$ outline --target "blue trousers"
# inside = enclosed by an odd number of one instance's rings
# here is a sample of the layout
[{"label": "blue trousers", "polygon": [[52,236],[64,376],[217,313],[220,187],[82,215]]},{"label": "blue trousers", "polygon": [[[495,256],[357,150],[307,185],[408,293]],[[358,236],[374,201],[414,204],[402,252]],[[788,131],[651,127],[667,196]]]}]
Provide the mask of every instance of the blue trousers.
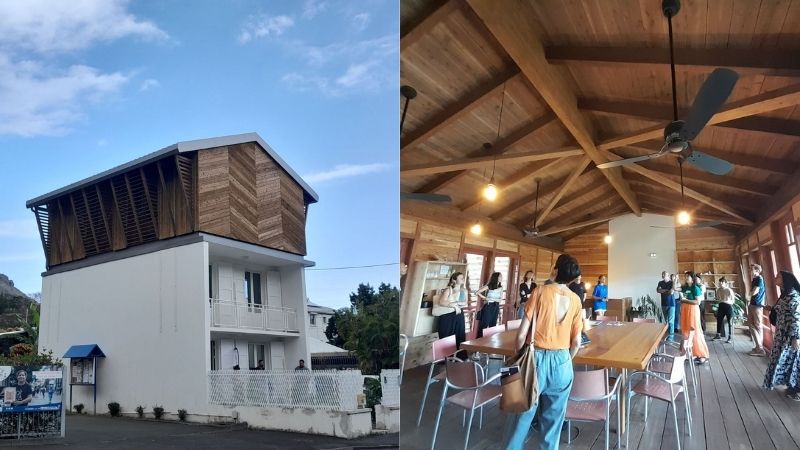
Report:
[{"label": "blue trousers", "polygon": [[666,321],[668,325],[668,332],[669,336],[673,336],[675,328],[675,313],[676,307],[672,306],[666,306],[663,308],[664,312]]},{"label": "blue trousers", "polygon": [[506,450],[519,450],[523,449],[525,441],[538,408],[541,407],[540,425],[541,433],[540,449],[559,449],[560,434],[565,417],[568,399],[574,376],[572,362],[568,349],[562,350],[535,350],[535,358],[537,370],[539,392],[539,400],[531,409],[521,414],[509,417],[508,428],[506,434],[509,438],[506,446]]}]

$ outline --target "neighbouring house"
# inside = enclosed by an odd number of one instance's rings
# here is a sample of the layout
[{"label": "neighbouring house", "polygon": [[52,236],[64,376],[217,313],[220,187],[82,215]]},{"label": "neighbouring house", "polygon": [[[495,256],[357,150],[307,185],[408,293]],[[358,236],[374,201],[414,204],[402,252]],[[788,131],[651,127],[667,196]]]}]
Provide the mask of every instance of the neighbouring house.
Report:
[{"label": "neighbouring house", "polygon": [[[73,344],[98,343],[107,356],[98,363],[98,412],[105,412],[103,405],[116,400],[129,412],[139,405],[162,405],[168,412],[184,409],[196,417],[231,417],[231,408],[209,403],[212,374],[239,366],[243,372],[264,360],[267,369],[294,369],[299,359],[310,360],[304,269],[314,264],[306,259],[306,221],[309,205],[318,201],[318,195],[255,133],[180,142],[26,202],[36,216],[48,266],[43,274],[40,347],[61,355]],[[91,389],[75,388],[72,403],[91,404]]]},{"label": "neighbouring house", "polygon": [[325,333],[328,323],[336,312],[333,308],[326,307],[309,302],[307,304],[309,319],[308,331],[309,341],[309,347],[314,367],[320,369],[333,369],[358,368],[358,361],[356,357],[350,354],[348,350],[336,346],[329,343]]},{"label": "neighbouring house", "polygon": [[309,301],[307,305],[309,325],[308,336],[324,342],[328,341],[325,332],[331,317],[335,314],[335,309],[318,305]]}]

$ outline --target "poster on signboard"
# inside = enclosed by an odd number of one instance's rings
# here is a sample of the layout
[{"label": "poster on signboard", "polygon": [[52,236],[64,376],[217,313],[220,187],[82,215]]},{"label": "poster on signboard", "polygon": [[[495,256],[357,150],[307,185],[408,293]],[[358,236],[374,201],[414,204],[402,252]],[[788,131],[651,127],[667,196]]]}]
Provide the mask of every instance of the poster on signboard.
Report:
[{"label": "poster on signboard", "polygon": [[70,375],[71,384],[94,384],[94,366],[93,359],[79,358],[72,358],[70,365],[71,370]]},{"label": "poster on signboard", "polygon": [[2,388],[2,403],[0,407],[0,412],[58,411],[62,406],[63,380],[62,367],[57,365],[52,366],[0,366],[0,388]]}]

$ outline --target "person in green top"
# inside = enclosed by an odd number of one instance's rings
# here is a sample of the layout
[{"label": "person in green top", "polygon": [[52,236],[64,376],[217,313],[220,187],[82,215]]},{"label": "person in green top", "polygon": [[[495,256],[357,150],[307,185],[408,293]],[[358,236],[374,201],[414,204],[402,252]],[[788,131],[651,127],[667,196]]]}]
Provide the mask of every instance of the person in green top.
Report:
[{"label": "person in green top", "polygon": [[681,286],[681,330],[684,338],[688,338],[689,330],[695,330],[693,342],[693,354],[696,364],[702,364],[706,363],[709,355],[708,348],[706,344],[700,321],[700,311],[698,307],[700,301],[703,297],[702,287],[698,285],[694,282],[694,273],[686,271],[685,278],[686,283]]}]

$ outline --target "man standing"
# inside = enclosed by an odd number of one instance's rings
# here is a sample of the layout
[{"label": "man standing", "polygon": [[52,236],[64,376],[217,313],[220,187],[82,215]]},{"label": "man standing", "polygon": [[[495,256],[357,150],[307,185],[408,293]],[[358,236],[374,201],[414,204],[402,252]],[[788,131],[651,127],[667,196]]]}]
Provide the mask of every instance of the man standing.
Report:
[{"label": "man standing", "polygon": [[763,309],[765,301],[765,286],[763,278],[761,275],[762,269],[760,265],[756,264],[751,264],[751,270],[753,278],[751,282],[750,303],[748,309],[748,316],[750,333],[754,346],[749,355],[762,357],[766,355],[763,345]]},{"label": "man standing", "polygon": [[733,290],[729,286],[725,277],[721,277],[719,281],[720,287],[717,289],[716,296],[718,302],[717,321],[717,333],[713,340],[718,340],[726,337],[724,326],[727,322],[728,328],[727,343],[731,343],[733,332],[731,324],[733,313],[732,307],[735,299]]},{"label": "man standing", "polygon": [[673,283],[671,280],[670,276],[666,271],[662,271],[661,277],[662,277],[657,286],[657,291],[661,297],[661,305],[665,319],[668,325],[669,337],[672,340],[674,336],[675,320],[675,303],[673,297]]},{"label": "man standing", "polygon": [[305,365],[305,363],[303,359],[300,359],[299,361],[299,365],[293,370],[309,370]]},{"label": "man standing", "polygon": [[15,394],[15,401],[13,402],[13,406],[27,406],[33,399],[33,391],[31,386],[27,380],[27,373],[24,369],[17,372],[17,382]]}]

